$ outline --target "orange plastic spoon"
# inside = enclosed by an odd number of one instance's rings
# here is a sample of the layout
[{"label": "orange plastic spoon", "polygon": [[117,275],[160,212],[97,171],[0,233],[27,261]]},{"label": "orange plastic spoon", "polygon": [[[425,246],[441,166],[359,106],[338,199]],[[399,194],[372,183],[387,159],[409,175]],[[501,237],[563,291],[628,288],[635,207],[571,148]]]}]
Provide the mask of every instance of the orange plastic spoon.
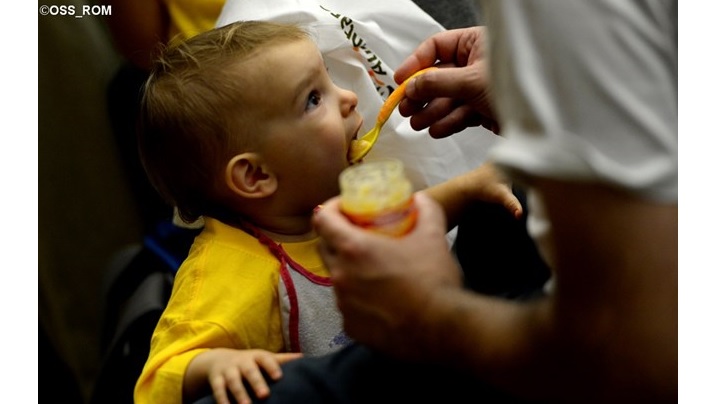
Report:
[{"label": "orange plastic spoon", "polygon": [[414,78],[426,72],[438,68],[433,66],[418,71],[411,76],[395,89],[385,101],[380,110],[374,127],[362,137],[352,141],[350,145],[349,158],[349,162],[353,164],[358,162],[365,157],[368,152],[372,149],[378,138],[381,129],[385,123],[389,118],[394,110],[405,96],[406,85]]}]

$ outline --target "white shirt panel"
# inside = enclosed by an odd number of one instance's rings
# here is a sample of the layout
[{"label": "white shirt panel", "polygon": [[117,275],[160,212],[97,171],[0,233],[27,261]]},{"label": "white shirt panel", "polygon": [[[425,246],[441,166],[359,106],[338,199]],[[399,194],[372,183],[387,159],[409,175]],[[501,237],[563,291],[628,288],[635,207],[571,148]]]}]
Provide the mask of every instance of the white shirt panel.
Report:
[{"label": "white shirt panel", "polygon": [[677,6],[675,1],[641,0],[543,0],[539,1],[501,0],[486,3],[493,91],[506,142],[500,142],[492,149],[491,158],[517,175],[534,175],[557,179],[603,182],[638,194],[647,198],[669,202],[677,202]]}]

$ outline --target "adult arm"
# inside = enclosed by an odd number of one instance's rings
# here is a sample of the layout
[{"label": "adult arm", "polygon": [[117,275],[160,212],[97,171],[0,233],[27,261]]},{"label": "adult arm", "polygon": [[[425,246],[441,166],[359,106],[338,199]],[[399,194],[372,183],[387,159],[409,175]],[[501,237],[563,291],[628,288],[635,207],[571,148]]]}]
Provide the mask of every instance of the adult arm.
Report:
[{"label": "adult arm", "polygon": [[417,194],[420,215],[415,231],[399,239],[378,236],[353,227],[340,214],[336,200],[329,201],[314,220],[326,244],[322,252],[332,274],[347,333],[356,340],[388,354],[411,360],[431,361],[465,369],[518,395],[535,398],[593,401],[642,398],[671,399],[675,394],[677,320],[676,301],[676,207],[651,204],[597,185],[579,186],[541,179],[535,186],[550,197],[545,200],[549,217],[555,223],[557,288],[548,298],[524,304],[475,294],[460,288],[460,273],[443,238],[445,222],[440,208],[422,193]]},{"label": "adult arm", "polygon": [[463,293],[444,292],[428,306],[427,317],[437,319],[427,327],[439,330],[440,334],[426,345],[449,347],[449,352],[435,352],[435,361],[444,356],[458,367],[467,366],[477,374],[513,392],[527,397],[592,402],[644,400],[669,401],[676,398],[677,354],[677,205],[651,203],[601,185],[581,185],[549,180],[537,180],[534,187],[540,194],[553,230],[553,250],[556,287],[547,299],[524,305]]}]

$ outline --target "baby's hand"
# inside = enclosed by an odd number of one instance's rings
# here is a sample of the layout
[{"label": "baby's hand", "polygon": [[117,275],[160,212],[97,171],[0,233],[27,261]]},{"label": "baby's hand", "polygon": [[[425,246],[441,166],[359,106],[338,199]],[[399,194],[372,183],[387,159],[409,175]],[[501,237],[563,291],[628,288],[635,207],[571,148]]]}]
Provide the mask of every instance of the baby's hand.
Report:
[{"label": "baby's hand", "polygon": [[485,162],[481,166],[463,175],[465,179],[464,183],[467,188],[465,192],[470,195],[472,199],[492,203],[496,203],[502,205],[516,218],[520,218],[523,213],[523,209],[519,201],[512,191],[510,183],[504,174],[497,169],[491,162]]},{"label": "baby's hand", "polygon": [[282,374],[280,364],[301,357],[301,353],[274,353],[263,350],[241,350],[218,348],[202,353],[196,358],[206,363],[207,367],[207,379],[212,389],[217,404],[230,404],[227,394],[231,392],[238,404],[245,404],[252,403],[244,385],[243,380],[253,389],[257,398],[263,399],[269,395],[269,389],[262,373],[263,370],[273,381],[281,378]]}]

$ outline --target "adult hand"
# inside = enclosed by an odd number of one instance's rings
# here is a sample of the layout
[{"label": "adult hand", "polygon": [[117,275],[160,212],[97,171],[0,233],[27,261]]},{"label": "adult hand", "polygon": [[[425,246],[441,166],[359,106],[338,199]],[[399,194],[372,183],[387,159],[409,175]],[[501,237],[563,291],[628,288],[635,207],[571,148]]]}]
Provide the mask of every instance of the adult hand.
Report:
[{"label": "adult hand", "polygon": [[321,255],[331,274],[339,309],[343,313],[345,330],[354,340],[384,352],[402,357],[419,359],[426,358],[428,351],[442,345],[440,341],[436,341],[430,330],[434,327],[429,323],[440,316],[432,316],[432,301],[444,291],[452,292],[461,287],[461,274],[450,253],[445,236],[445,220],[441,208],[423,192],[414,195],[419,214],[415,229],[407,235],[397,238],[377,234],[355,226],[346,219],[339,209],[339,198],[330,199],[314,217],[315,228],[322,240]]},{"label": "adult hand", "polygon": [[487,90],[488,72],[484,49],[485,31],[482,26],[439,32],[425,41],[397,68],[394,78],[400,84],[418,70],[435,65],[442,68],[425,73],[407,84],[406,97],[399,105],[399,111],[405,117],[411,116],[410,123],[415,130],[421,130],[428,127],[430,135],[435,138],[442,138],[461,131],[468,127],[481,125],[497,133],[499,129],[489,102]]}]

